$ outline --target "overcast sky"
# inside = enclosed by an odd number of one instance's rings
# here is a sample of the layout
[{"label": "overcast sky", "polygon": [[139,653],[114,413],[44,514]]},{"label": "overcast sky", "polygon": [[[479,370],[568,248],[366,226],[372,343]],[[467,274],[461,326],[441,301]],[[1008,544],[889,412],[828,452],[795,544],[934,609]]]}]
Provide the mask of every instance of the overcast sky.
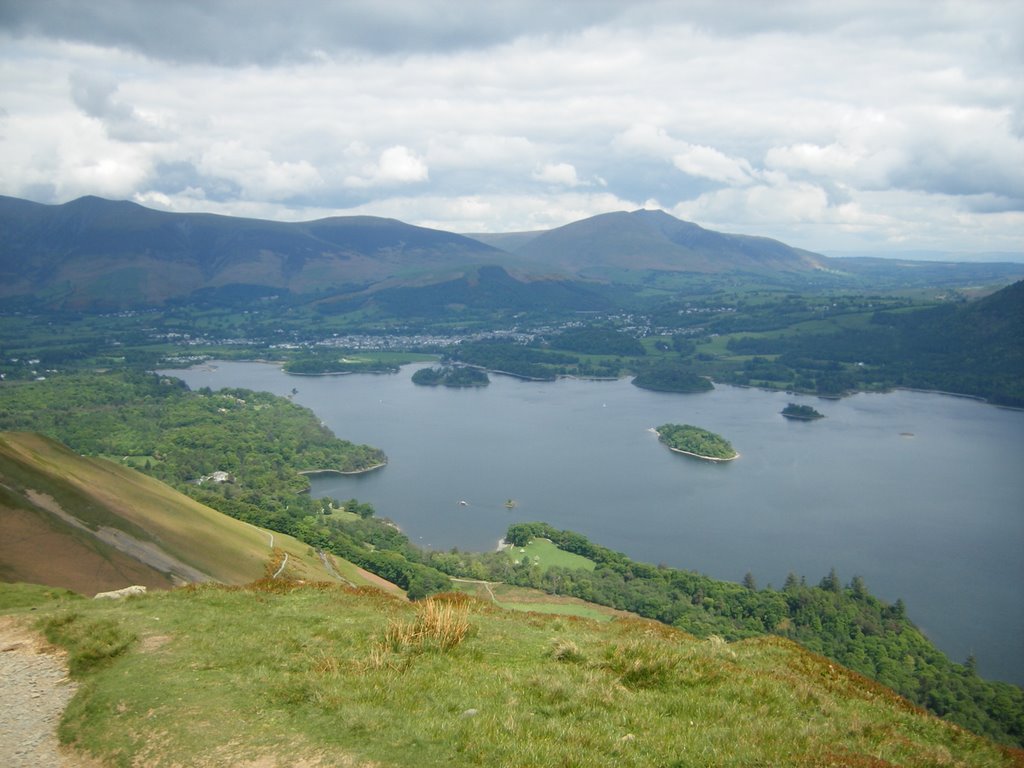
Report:
[{"label": "overcast sky", "polygon": [[1013,0],[648,1],[468,0],[265,0],[0,0],[0,193],[54,204],[91,194],[177,211],[204,211],[290,221],[362,212],[465,233],[543,229],[607,211],[659,208],[712,229],[770,236],[813,251],[1024,251],[1024,2]]}]

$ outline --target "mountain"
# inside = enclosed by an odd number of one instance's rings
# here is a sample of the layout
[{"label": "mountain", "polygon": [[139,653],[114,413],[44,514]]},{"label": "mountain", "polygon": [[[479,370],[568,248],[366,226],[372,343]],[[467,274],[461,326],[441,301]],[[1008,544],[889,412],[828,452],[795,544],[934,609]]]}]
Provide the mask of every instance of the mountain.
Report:
[{"label": "mountain", "polygon": [[513,310],[541,306],[591,311],[607,305],[609,293],[591,281],[631,286],[650,281],[653,272],[684,279],[738,274],[781,278],[797,285],[808,278],[845,284],[874,285],[993,283],[1020,275],[1020,264],[973,264],[902,262],[880,259],[832,259],[767,238],[716,232],[652,209],[602,214],[546,231],[462,235],[372,216],[348,216],[293,223],[216,215],[157,211],[130,202],[84,197],[58,206],[0,196],[0,298],[8,308],[108,310],[159,306],[173,301],[205,305],[242,304],[273,296],[326,302],[320,307],[332,312],[362,307],[371,296],[379,309],[396,295],[434,315],[445,305],[491,309],[496,298]]},{"label": "mountain", "polygon": [[[561,293],[567,274],[605,276],[611,270],[661,270],[710,273],[737,272],[807,271],[821,268],[824,258],[768,239],[712,232],[659,211],[618,212],[600,215],[548,231],[469,236],[415,226],[391,219],[366,216],[336,217],[297,223],[152,210],[128,201],[112,201],[88,196],[58,206],[0,196],[0,299],[26,299],[56,309],[110,309],[158,305],[170,300],[214,299],[225,296],[251,298],[282,293],[322,297],[352,295],[367,290],[440,286],[419,294],[418,304],[465,278],[473,291],[461,304],[478,304],[488,296],[464,270],[493,265],[506,268],[515,284],[506,294],[523,293],[531,303],[537,296],[553,299],[551,274],[562,276]],[[592,309],[597,297],[578,298],[586,289],[571,288],[577,298],[569,305]]]},{"label": "mountain", "polygon": [[[185,496],[157,480],[110,461],[82,457],[55,440],[32,433],[1,432],[0,437],[0,581],[36,583],[90,594],[137,584],[162,590],[185,583],[212,581],[240,585],[268,576],[284,561],[283,572],[294,578],[336,582],[337,576],[302,542],[281,533],[272,533],[221,514]],[[351,564],[337,559],[336,566],[350,583],[371,584]]]},{"label": "mountain", "polygon": [[708,273],[737,272],[806,272],[825,268],[828,261],[824,256],[791,247],[772,239],[715,232],[676,218],[660,210],[638,210],[603,214],[540,233],[512,233],[504,235],[477,236],[482,242],[501,245],[522,258],[581,275],[597,275],[613,270],[651,270]]},{"label": "mountain", "polygon": [[391,219],[364,216],[336,217],[295,224],[215,215],[161,212],[128,202],[86,197],[61,205],[51,206],[0,196],[0,298],[32,296],[52,306],[74,308],[107,308],[159,304],[171,298],[187,297],[194,291],[243,285],[302,294],[321,294],[369,284],[389,278],[500,260],[501,251],[464,236],[411,225]]}]

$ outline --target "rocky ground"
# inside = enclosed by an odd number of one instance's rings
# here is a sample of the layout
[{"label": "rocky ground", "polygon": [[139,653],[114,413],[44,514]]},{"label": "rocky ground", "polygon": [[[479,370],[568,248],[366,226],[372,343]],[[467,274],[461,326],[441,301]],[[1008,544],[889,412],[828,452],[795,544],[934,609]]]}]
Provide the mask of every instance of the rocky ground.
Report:
[{"label": "rocky ground", "polygon": [[27,621],[13,617],[0,617],[0,764],[8,768],[75,768],[85,764],[69,752],[58,749],[56,730],[62,712],[75,692],[76,686],[68,678],[66,665],[61,654],[30,628]]}]

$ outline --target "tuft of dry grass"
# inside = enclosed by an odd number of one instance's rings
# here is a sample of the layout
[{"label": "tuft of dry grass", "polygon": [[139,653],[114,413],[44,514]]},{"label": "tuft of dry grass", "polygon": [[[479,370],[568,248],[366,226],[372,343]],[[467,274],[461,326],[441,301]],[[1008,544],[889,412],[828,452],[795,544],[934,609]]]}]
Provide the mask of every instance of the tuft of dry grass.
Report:
[{"label": "tuft of dry grass", "polygon": [[444,652],[459,646],[469,631],[468,611],[465,603],[428,599],[420,604],[415,619],[410,622],[391,622],[385,634],[384,645],[394,652],[434,650]]},{"label": "tuft of dry grass", "polygon": [[580,663],[585,661],[585,657],[575,642],[565,638],[556,638],[552,643],[550,654],[555,661],[566,663]]},{"label": "tuft of dry grass", "polygon": [[677,650],[672,644],[652,641],[646,637],[621,644],[611,644],[606,649],[603,667],[617,675],[621,683],[627,688],[635,690],[664,688],[669,686],[675,681],[677,670],[682,660]]},{"label": "tuft of dry grass", "polygon": [[469,599],[449,599],[445,596],[425,600],[418,604],[415,618],[410,621],[392,620],[381,638],[371,646],[369,653],[359,666],[369,669],[400,669],[404,667],[403,657],[407,659],[410,654],[427,653],[446,653],[459,646],[469,633],[471,626],[468,619]]}]

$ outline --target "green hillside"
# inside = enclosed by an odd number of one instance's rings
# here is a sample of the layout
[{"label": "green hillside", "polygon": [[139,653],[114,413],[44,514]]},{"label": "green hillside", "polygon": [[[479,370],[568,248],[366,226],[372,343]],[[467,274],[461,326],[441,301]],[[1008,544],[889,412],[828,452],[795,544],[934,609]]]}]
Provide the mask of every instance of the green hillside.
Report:
[{"label": "green hillside", "polygon": [[[898,386],[954,392],[982,397],[994,403],[1019,407],[1024,405],[1024,281],[1020,281],[971,303],[945,303],[917,311],[896,310],[872,312],[861,326],[817,331],[809,327],[806,333],[789,329],[777,334],[735,335],[727,343],[729,351],[735,355],[771,357],[776,377],[795,376],[798,390],[815,384],[819,394],[836,394],[870,386]],[[723,377],[733,383],[750,383],[734,375]]]},{"label": "green hillside", "polygon": [[414,766],[1007,766],[1024,764],[1021,756],[913,708],[885,688],[782,639],[766,637],[728,644],[715,637],[704,640],[639,619],[604,622],[505,612],[464,596],[442,596],[411,605],[377,593],[322,586],[263,582],[241,590],[201,585],[114,603],[70,600],[0,585],[0,607],[34,602],[32,616],[50,640],[68,648],[71,668],[83,684],[62,719],[60,737],[75,749],[109,765]]},{"label": "green hillside", "polygon": [[137,471],[106,460],[83,458],[54,440],[36,434],[0,432],[0,581],[44,584],[90,594],[136,584],[166,589],[178,584],[213,580],[228,584],[244,584],[278,571],[280,576],[321,581],[344,580],[357,584],[373,583],[349,563],[335,557],[330,569],[309,546],[290,536],[262,529],[226,516]]}]

